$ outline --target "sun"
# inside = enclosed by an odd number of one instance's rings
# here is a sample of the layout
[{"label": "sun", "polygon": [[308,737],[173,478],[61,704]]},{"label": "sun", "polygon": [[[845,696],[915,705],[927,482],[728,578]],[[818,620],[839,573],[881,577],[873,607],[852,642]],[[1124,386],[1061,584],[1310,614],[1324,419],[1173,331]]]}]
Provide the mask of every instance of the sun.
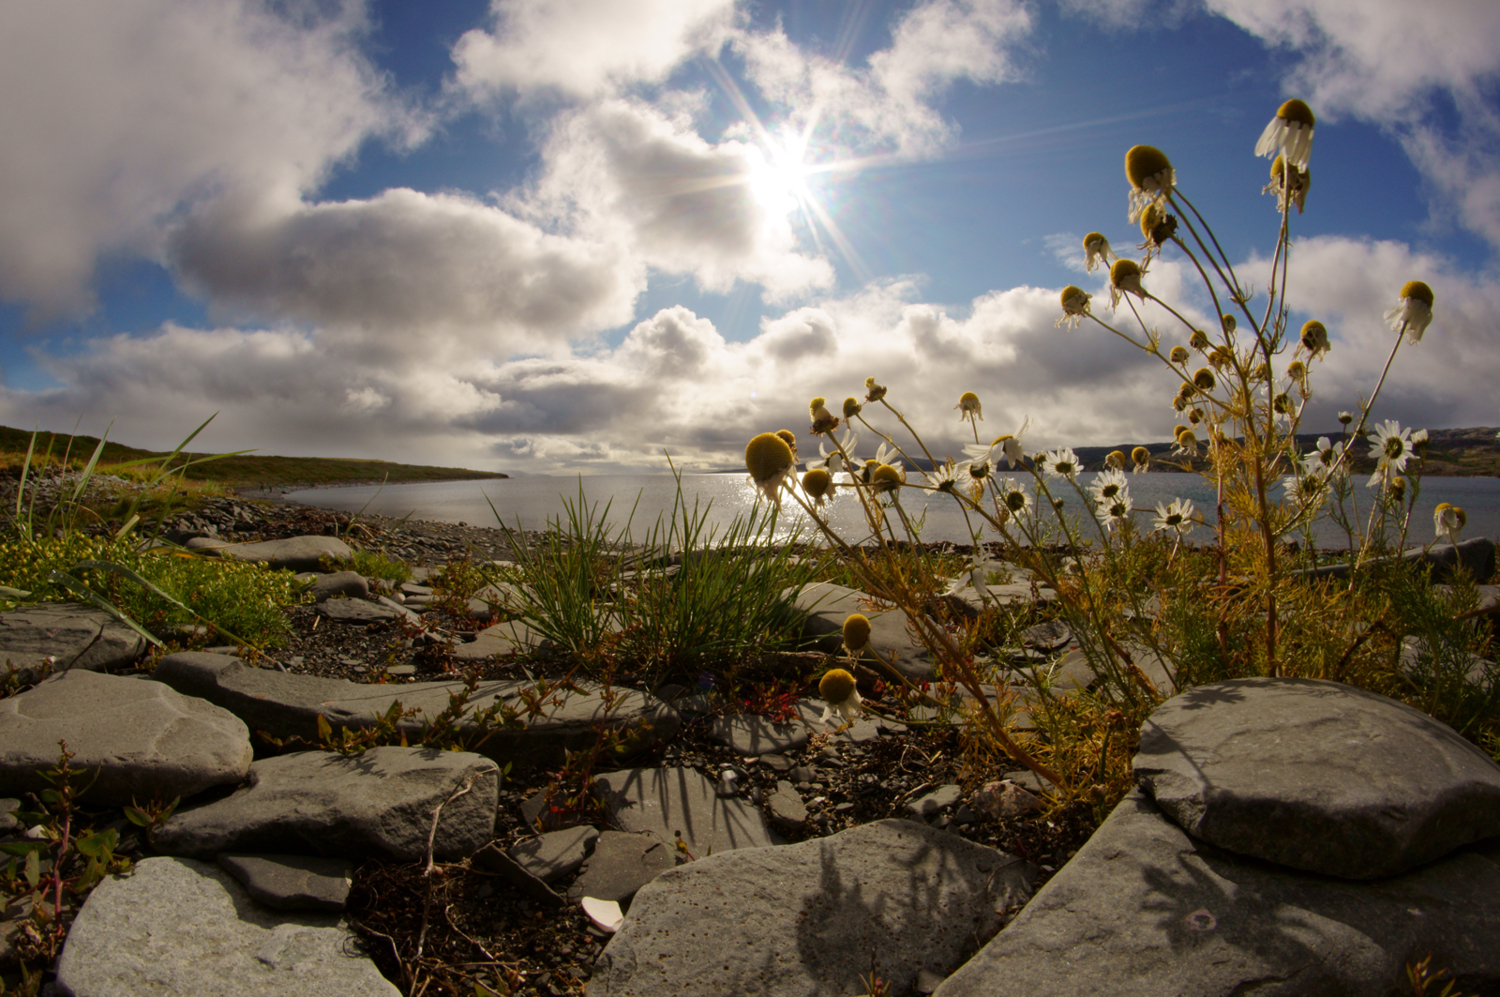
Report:
[{"label": "sun", "polygon": [[814,171],[805,161],[807,142],[798,135],[785,135],[768,138],[761,148],[756,149],[758,155],[752,163],[748,173],[748,182],[753,195],[766,209],[782,213],[790,213],[806,205],[813,197],[808,185],[808,179]]}]

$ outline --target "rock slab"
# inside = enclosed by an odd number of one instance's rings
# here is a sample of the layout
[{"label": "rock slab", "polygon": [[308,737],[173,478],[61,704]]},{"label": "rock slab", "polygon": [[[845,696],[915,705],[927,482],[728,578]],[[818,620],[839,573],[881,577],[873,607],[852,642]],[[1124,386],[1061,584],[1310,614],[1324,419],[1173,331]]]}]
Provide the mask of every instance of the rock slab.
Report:
[{"label": "rock slab", "polygon": [[715,782],[695,769],[683,768],[621,770],[596,778],[594,787],[622,831],[648,835],[668,846],[669,853],[675,850],[678,837],[696,859],[736,849],[782,843],[768,829],[763,812],[744,799],[718,796]]},{"label": "rock slab", "polygon": [[69,603],[36,605],[0,614],[0,675],[5,674],[5,665],[11,666],[24,674],[23,681],[34,681],[47,673],[76,669],[103,671],[125,667],[136,660],[144,650],[146,641],[142,637],[103,611]]},{"label": "rock slab", "polygon": [[662,873],[637,893],[626,921],[602,953],[586,991],[589,997],[656,997],[660,995],[763,997],[778,995],[852,995],[866,993],[859,979],[874,968],[896,993],[906,993],[923,969],[946,975],[999,924],[998,911],[1027,897],[1037,870],[1017,858],[913,822],[888,820],[856,827],[833,836],[781,847],[741,849],[688,863]]},{"label": "rock slab", "polygon": [[157,856],[140,861],[129,874],[107,878],[91,893],[72,926],[57,967],[58,990],[69,997],[130,997],[147,993],[161,997],[285,997],[290,994],[336,994],[342,997],[395,997],[400,993],[357,948],[358,938],[335,914],[274,912],[253,902],[228,874],[207,863]]},{"label": "rock slab", "polygon": [[435,807],[443,803],[434,845],[435,857],[445,859],[467,858],[492,839],[498,794],[498,770],[491,760],[472,753],[382,746],[349,758],[326,752],[300,752],[257,761],[250,768],[250,785],[227,798],[175,814],[155,833],[156,848],[170,855],[211,858],[222,852],[253,852],[393,858],[401,862],[425,858]]},{"label": "rock slab", "polygon": [[1446,967],[1459,977],[1461,993],[1500,993],[1500,840],[1471,846],[1405,875],[1373,884],[1313,875],[1240,857],[1188,836],[1138,789],[1131,792],[1077,854],[1033,898],[1011,924],[936,990],[934,997],[1079,997],[1213,997],[1252,993],[1260,997],[1411,994],[1404,967],[1431,954],[1433,968]]},{"label": "rock slab", "polygon": [[352,884],[353,864],[346,858],[288,855],[247,855],[225,853],[218,855],[218,864],[242,884],[251,897],[265,905],[282,910],[309,910],[342,911],[345,907]]},{"label": "rock slab", "polygon": [[251,768],[252,750],[246,725],[227,710],[197,698],[182,695],[160,682],[75,670],[54,674],[27,692],[0,701],[0,794],[39,791],[52,785],[37,773],[53,768],[59,757],[59,739],[75,754],[71,767],[99,775],[84,797],[93,805],[105,806],[189,796],[211,787],[241,783]]},{"label": "rock slab", "polygon": [[1304,679],[1246,678],[1200,686],[1161,705],[1144,724],[1134,765],[1138,783],[1180,827],[1197,837],[1234,852],[1309,871],[1355,879],[1374,879],[1397,875],[1469,843],[1500,834],[1500,766],[1441,722],[1394,700],[1339,683]]}]

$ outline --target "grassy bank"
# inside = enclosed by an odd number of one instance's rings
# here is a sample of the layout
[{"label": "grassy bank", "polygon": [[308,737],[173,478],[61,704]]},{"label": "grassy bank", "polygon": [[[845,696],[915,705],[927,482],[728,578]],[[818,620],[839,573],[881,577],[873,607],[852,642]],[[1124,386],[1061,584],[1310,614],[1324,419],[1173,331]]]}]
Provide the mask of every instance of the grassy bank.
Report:
[{"label": "grassy bank", "polygon": [[[423,481],[467,480],[508,478],[508,474],[467,469],[347,458],[288,457],[250,453],[197,463],[209,454],[182,452],[173,461],[173,468],[191,461],[184,474],[189,481],[213,481],[233,489],[265,487],[326,485],[387,481],[391,483]],[[37,432],[33,467],[66,461],[81,468],[100,443],[97,437],[46,432]],[[24,462],[32,439],[32,432],[0,426],[0,467],[18,470]],[[114,442],[105,442],[96,473],[111,474],[113,465],[154,458],[165,460],[170,453],[146,450]],[[141,465],[131,469],[132,478],[153,471],[152,465]]]}]

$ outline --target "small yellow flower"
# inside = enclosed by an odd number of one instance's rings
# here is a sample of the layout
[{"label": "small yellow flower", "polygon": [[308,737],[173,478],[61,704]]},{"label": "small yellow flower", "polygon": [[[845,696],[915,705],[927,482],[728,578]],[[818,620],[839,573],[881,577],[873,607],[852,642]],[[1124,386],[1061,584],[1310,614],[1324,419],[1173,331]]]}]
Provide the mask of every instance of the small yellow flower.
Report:
[{"label": "small yellow flower", "polygon": [[1271,156],[1282,154],[1291,165],[1301,170],[1307,170],[1315,124],[1315,117],[1309,106],[1301,100],[1293,99],[1284,102],[1264,130],[1254,150],[1257,156]]},{"label": "small yellow flower", "polygon": [[1331,347],[1326,327],[1319,321],[1311,320],[1303,324],[1300,336],[1300,348],[1307,350],[1311,358],[1318,358],[1324,356],[1330,351]]},{"label": "small yellow flower", "polygon": [[1107,467],[1118,470],[1123,470],[1126,459],[1124,452],[1119,450],[1111,451],[1106,457],[1105,462]]},{"label": "small yellow flower", "polygon": [[1059,327],[1066,324],[1071,328],[1076,328],[1083,317],[1091,315],[1089,303],[1091,296],[1075,285],[1069,285],[1061,291],[1060,298],[1064,314],[1054,323],[1054,327]]},{"label": "small yellow flower", "polygon": [[879,464],[874,470],[869,482],[876,493],[894,493],[904,482],[904,477],[901,471],[889,464]]},{"label": "small yellow flower", "polygon": [[853,675],[845,669],[835,668],[826,672],[819,682],[819,693],[826,703],[820,722],[825,724],[836,714],[841,717],[844,723],[853,722],[862,703]]},{"label": "small yellow flower", "polygon": [[1092,272],[1098,264],[1107,266],[1119,258],[1111,249],[1108,240],[1101,232],[1091,232],[1083,238],[1083,247],[1086,252],[1086,271]]},{"label": "small yellow flower", "polygon": [[1135,446],[1131,452],[1131,458],[1133,465],[1133,473],[1139,473],[1148,470],[1151,459],[1150,451],[1144,446]]},{"label": "small yellow flower", "polygon": [[1290,204],[1295,204],[1299,214],[1303,212],[1307,193],[1310,187],[1310,172],[1285,163],[1282,156],[1277,155],[1271,166],[1270,172],[1271,182],[1263,188],[1263,193],[1277,193],[1277,211],[1286,212]]},{"label": "small yellow flower", "polygon": [[746,465],[752,481],[766,497],[779,505],[781,484],[795,466],[793,451],[777,433],[762,433],[752,439],[746,447]]},{"label": "small yellow flower", "polygon": [[1209,347],[1209,340],[1207,334],[1202,330],[1195,330],[1191,334],[1189,344],[1192,348],[1201,352],[1207,351]]},{"label": "small yellow flower", "polygon": [[1175,173],[1166,155],[1158,149],[1150,146],[1138,145],[1128,150],[1125,157],[1125,173],[1131,185],[1129,220],[1134,223],[1138,221],[1141,213],[1147,205],[1162,202],[1175,186]]},{"label": "small yellow flower", "polygon": [[960,419],[972,419],[976,417],[981,421],[983,420],[981,402],[977,395],[973,392],[964,392],[961,396],[958,404],[953,407],[961,412]]},{"label": "small yellow flower", "polygon": [[854,613],[847,616],[842,628],[843,641],[846,651],[852,655],[857,655],[869,646],[871,634],[871,625],[867,617],[862,614]]},{"label": "small yellow flower", "polygon": [[852,396],[845,399],[842,408],[843,416],[845,420],[849,420],[862,411],[862,405]]},{"label": "small yellow flower", "polygon": [[1139,265],[1129,259],[1120,259],[1112,265],[1110,273],[1111,309],[1115,308],[1125,293],[1132,293],[1143,300],[1147,294],[1141,283],[1143,272]]},{"label": "small yellow flower", "polygon": [[805,493],[814,500],[816,506],[821,507],[833,494],[833,482],[831,473],[824,468],[818,467],[807,470],[802,477],[802,486]]},{"label": "small yellow flower", "polygon": [[839,418],[832,415],[826,407],[826,398],[819,396],[812,399],[809,404],[809,408],[811,420],[810,432],[814,435],[834,432],[840,423]]},{"label": "small yellow flower", "polygon": [[1172,364],[1181,366],[1186,364],[1190,357],[1188,349],[1181,346],[1176,346],[1171,349],[1169,356],[1169,360]]},{"label": "small yellow flower", "polygon": [[1403,285],[1399,294],[1400,305],[1386,312],[1385,317],[1392,328],[1399,332],[1404,331],[1409,341],[1415,344],[1420,342],[1433,317],[1434,295],[1429,285],[1422,281],[1412,280]]},{"label": "small yellow flower", "polygon": [[886,387],[876,383],[875,378],[872,376],[866,379],[865,384],[867,389],[866,402],[875,402],[884,398],[887,391]]}]

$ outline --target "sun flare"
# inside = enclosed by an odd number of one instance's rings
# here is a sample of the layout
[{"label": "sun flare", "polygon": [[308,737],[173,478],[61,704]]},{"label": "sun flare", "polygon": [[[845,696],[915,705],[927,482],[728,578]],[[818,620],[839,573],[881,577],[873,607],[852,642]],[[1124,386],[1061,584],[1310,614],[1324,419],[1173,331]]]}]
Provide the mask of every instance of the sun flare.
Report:
[{"label": "sun flare", "polygon": [[813,170],[805,161],[806,143],[793,135],[767,141],[756,162],[752,164],[748,179],[752,191],[757,200],[768,208],[789,213],[806,204],[813,197],[807,182]]}]

